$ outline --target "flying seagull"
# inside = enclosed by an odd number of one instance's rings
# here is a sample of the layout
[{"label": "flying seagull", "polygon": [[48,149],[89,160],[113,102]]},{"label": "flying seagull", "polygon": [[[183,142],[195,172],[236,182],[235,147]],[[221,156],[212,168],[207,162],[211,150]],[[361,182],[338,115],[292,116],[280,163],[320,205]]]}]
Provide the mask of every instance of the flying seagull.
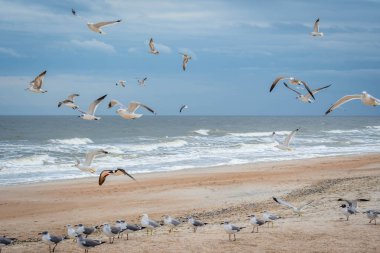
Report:
[{"label": "flying seagull", "polygon": [[184,53],[178,53],[182,55],[183,55],[183,62],[182,67],[183,71],[185,71],[188,63],[188,61],[192,59],[192,57]]},{"label": "flying seagull", "polygon": [[314,201],[310,201],[298,207],[292,205],[284,200],[279,198],[273,197],[273,200],[279,204],[289,208],[293,210],[298,216],[301,216],[303,214],[300,212]]},{"label": "flying seagull", "polygon": [[209,223],[205,223],[198,220],[196,220],[192,217],[189,217],[188,219],[188,223],[193,227],[193,231],[194,233],[196,232],[198,227],[201,227],[206,225]]},{"label": "flying seagull", "polygon": [[278,76],[273,82],[270,88],[270,93],[273,90],[280,80],[287,80],[293,85],[303,85],[306,89],[312,98],[315,99],[313,94],[306,82],[303,81],[295,78],[294,77],[290,77]]},{"label": "flying seagull", "polygon": [[82,165],[80,162],[80,160],[76,159],[76,163],[74,166],[83,171],[94,173],[96,172],[96,169],[92,167],[91,166],[92,161],[94,160],[95,156],[102,154],[108,154],[108,152],[102,149],[97,149],[87,153],[86,156],[85,160]]},{"label": "flying seagull", "polygon": [[322,37],[324,35],[323,32],[319,32],[319,20],[320,22],[319,18],[315,21],[314,25],[313,32],[309,33],[311,34],[311,36],[317,37],[315,36],[319,37]]},{"label": "flying seagull", "polygon": [[188,108],[188,106],[186,105],[182,105],[180,108],[179,112],[181,113],[183,110]]},{"label": "flying seagull", "polygon": [[269,223],[272,223],[272,228],[273,226],[274,221],[276,221],[276,220],[281,218],[281,217],[275,214],[271,213],[267,211],[264,211],[263,216],[264,222],[268,223],[268,227],[269,227]]},{"label": "flying seagull", "polygon": [[74,16],[76,16],[76,12],[75,9],[72,8],[71,11]]},{"label": "flying seagull", "polygon": [[146,227],[147,231],[147,236],[149,233],[150,230],[150,234],[153,235],[153,229],[154,229],[161,226],[159,223],[149,218],[147,214],[143,214],[141,217],[141,226]]},{"label": "flying seagull", "polygon": [[358,207],[358,202],[370,201],[367,199],[359,199],[349,200],[341,198],[339,198],[338,201],[343,201],[347,203],[348,204],[343,204],[340,206],[343,213],[346,217],[347,222],[348,221],[350,215],[358,213],[357,209]]},{"label": "flying seagull", "polygon": [[105,241],[95,240],[84,238],[83,239],[82,235],[78,235],[77,238],[77,244],[80,248],[85,249],[85,253],[88,253],[90,248],[93,248],[104,243],[105,243]]},{"label": "flying seagull", "polygon": [[85,112],[79,109],[77,110],[79,111],[83,114],[80,116],[79,117],[85,120],[100,120],[101,118],[94,115],[96,110],[98,106],[103,100],[107,95],[103,95],[105,96],[100,97],[91,103],[87,112]]},{"label": "flying seagull", "polygon": [[251,233],[254,233],[255,228],[257,229],[257,233],[258,233],[258,229],[260,225],[261,226],[265,224],[266,223],[262,220],[255,217],[257,216],[253,215],[247,216],[251,219],[250,220],[251,225],[252,223],[253,229]]},{"label": "flying seagull", "polygon": [[136,119],[141,117],[143,115],[141,114],[136,114],[135,111],[140,107],[142,107],[146,109],[152,113],[155,114],[154,110],[147,106],[139,102],[135,102],[133,101],[128,104],[128,108],[124,108],[126,107],[118,101],[116,100],[111,100],[108,105],[108,108],[110,108],[118,104],[119,108],[116,112],[117,113],[123,118],[126,119]]},{"label": "flying seagull", "polygon": [[[39,235],[42,235],[42,241],[47,244],[49,245],[49,253],[52,252],[54,252],[56,247],[59,243],[63,241],[64,238],[59,236],[50,235],[47,231],[43,231],[45,232],[39,233]],[[51,249],[51,246],[54,245],[53,249]]]},{"label": "flying seagull", "polygon": [[181,224],[181,222],[175,219],[168,215],[165,215],[163,216],[164,220],[164,224],[170,227],[169,232],[170,233],[172,232],[174,228]]},{"label": "flying seagull", "polygon": [[376,210],[368,210],[362,213],[366,213],[367,214],[367,218],[371,221],[368,222],[371,223],[373,219],[374,221],[375,226],[376,224],[376,220],[378,216],[379,214],[380,216],[380,211]]},{"label": "flying seagull", "polygon": [[30,82],[29,87],[25,89],[35,93],[46,93],[47,91],[42,89],[43,81],[44,78],[47,72],[46,70],[42,72],[34,79],[34,80]]},{"label": "flying seagull", "polygon": [[141,86],[145,86],[145,82],[147,81],[147,77],[144,77],[144,78],[140,80],[140,79],[137,78],[138,84]]},{"label": "flying seagull", "polygon": [[[294,130],[285,138],[286,139],[282,142],[284,143],[279,143],[279,144],[274,147],[276,147],[282,150],[284,150],[291,151],[292,149],[293,148],[289,147],[290,142],[294,136],[299,130],[299,128],[298,128]],[[274,131],[272,134],[272,138],[274,139],[276,133]]]},{"label": "flying seagull", "polygon": [[246,227],[239,227],[234,225],[227,221],[225,221],[221,224],[223,224],[224,229],[228,235],[229,236],[229,240],[231,240],[231,237],[232,233],[234,237],[233,241],[236,241],[236,233],[240,232],[241,228],[242,229]]},{"label": "flying seagull", "polygon": [[[305,95],[304,95],[298,91],[290,87],[284,82],[284,86],[298,94],[297,99],[301,101],[302,102],[307,103],[311,103],[313,102],[310,97],[312,96],[309,93]],[[312,90],[311,92],[313,95],[324,89],[325,89],[331,86],[332,85],[328,85],[323,87],[322,87]]]},{"label": "flying seagull", "polygon": [[126,85],[126,81],[124,80],[119,80],[116,84],[116,86],[121,85],[119,86],[125,87]]},{"label": "flying seagull", "polygon": [[112,175],[120,176],[121,175],[125,175],[129,176],[132,180],[136,181],[136,179],[131,175],[123,169],[119,168],[115,169],[117,170],[104,170],[100,173],[99,178],[99,185],[101,186],[105,181],[107,176]]},{"label": "flying seagull", "polygon": [[61,105],[64,105],[70,108],[74,109],[78,109],[78,107],[79,106],[75,105],[74,101],[75,97],[79,96],[79,94],[73,94],[69,96],[68,97],[68,98],[64,100],[59,102],[58,105],[58,107],[61,107]]},{"label": "flying seagull", "polygon": [[380,105],[380,100],[367,93],[368,92],[364,91],[360,94],[351,95],[347,95],[343,97],[333,104],[325,113],[325,115],[326,115],[342,105],[347,102],[352,100],[359,99],[360,99],[363,104],[365,105],[372,106],[376,106]]},{"label": "flying seagull", "polygon": [[88,28],[93,31],[97,33],[104,34],[106,33],[101,30],[101,27],[106,26],[113,24],[118,23],[122,21],[120,18],[119,20],[111,21],[102,22],[96,23],[87,23]]},{"label": "flying seagull", "polygon": [[152,54],[159,54],[159,52],[155,47],[154,42],[152,37],[149,42],[149,46],[150,50],[149,52]]}]

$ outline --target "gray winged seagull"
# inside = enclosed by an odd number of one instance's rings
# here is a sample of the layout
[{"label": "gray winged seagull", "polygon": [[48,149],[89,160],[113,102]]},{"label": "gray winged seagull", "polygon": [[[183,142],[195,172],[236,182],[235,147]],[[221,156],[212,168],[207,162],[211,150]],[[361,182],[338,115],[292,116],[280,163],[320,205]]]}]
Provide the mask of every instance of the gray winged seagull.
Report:
[{"label": "gray winged seagull", "polygon": [[371,106],[379,106],[380,104],[380,100],[367,93],[368,92],[364,91],[360,94],[351,95],[347,95],[343,97],[333,104],[325,113],[326,116],[328,114],[345,103],[350,101],[353,100],[359,99],[364,105]]},{"label": "gray winged seagull", "polygon": [[152,37],[149,42],[149,46],[150,50],[149,53],[157,55],[158,53],[159,55],[159,51],[155,48],[154,42]]},{"label": "gray winged seagull", "polygon": [[146,227],[147,231],[147,234],[148,236],[150,231],[150,235],[153,235],[153,230],[156,228],[162,226],[159,223],[149,218],[147,214],[143,214],[141,217],[141,225],[142,227]]},{"label": "gray winged seagull", "polygon": [[147,77],[142,78],[144,79],[138,79],[137,77],[138,84],[141,86],[145,86],[145,82],[147,81]]},{"label": "gray winged seagull", "polygon": [[121,220],[116,222],[116,226],[118,226],[123,230],[121,231],[124,232],[120,234],[121,239],[123,237],[123,233],[125,233],[127,234],[127,240],[129,240],[129,233],[132,233],[143,229],[139,226],[132,224],[130,224],[123,220]]},{"label": "gray winged seagull", "polygon": [[35,79],[30,82],[29,87],[25,89],[35,93],[46,93],[47,91],[42,89],[43,81],[44,78],[47,72],[46,70],[42,72],[35,78]]},{"label": "gray winged seagull", "polygon": [[263,216],[264,222],[268,223],[268,227],[269,227],[269,223],[273,224],[272,225],[272,229],[273,228],[274,222],[275,221],[278,219],[282,218],[281,217],[275,214],[271,213],[267,211],[264,211]]},{"label": "gray winged seagull", "polygon": [[368,219],[370,220],[369,223],[371,223],[374,219],[374,225],[376,225],[376,220],[378,216],[379,214],[380,216],[380,211],[378,210],[367,210],[364,212],[362,212],[366,214]]},{"label": "gray winged seagull", "polygon": [[185,71],[187,67],[188,61],[192,59],[192,57],[187,54],[183,53],[178,53],[181,54],[183,57],[182,67],[183,71]]},{"label": "gray winged seagull", "polygon": [[68,98],[64,100],[59,102],[58,105],[58,107],[62,107],[60,106],[64,105],[68,107],[73,109],[77,109],[79,108],[74,102],[75,97],[79,96],[79,94],[71,94]]},{"label": "gray winged seagull", "polygon": [[194,234],[197,230],[199,226],[200,227],[207,225],[209,223],[205,223],[198,220],[196,220],[192,217],[190,217],[192,216],[188,217],[188,222],[193,228],[193,229]]},{"label": "gray winged seagull", "polygon": [[74,166],[83,171],[94,173],[96,172],[96,169],[93,167],[91,167],[92,161],[94,160],[95,156],[103,154],[108,154],[108,152],[102,149],[98,149],[90,151],[86,155],[85,160],[82,164],[79,159],[76,159],[76,163]]},{"label": "gray winged seagull", "polygon": [[301,211],[303,210],[309,205],[313,202],[313,200],[306,203],[302,205],[297,207],[291,204],[284,200],[279,198],[273,197],[273,200],[279,204],[284,206],[293,210],[293,212],[297,214],[298,216],[302,216],[302,215]]},{"label": "gray winged seagull", "polygon": [[103,95],[105,96],[100,97],[91,103],[89,107],[87,112],[82,111],[82,110],[79,109],[77,110],[83,114],[80,116],[79,117],[85,120],[99,120],[102,118],[95,116],[95,112],[97,108],[99,105],[107,95]]},{"label": "gray winged seagull", "polygon": [[[291,141],[294,136],[299,130],[299,128],[298,128],[294,130],[285,138],[285,140],[281,143],[279,143],[279,144],[274,147],[276,147],[282,150],[289,151],[293,150],[292,149],[289,145]],[[272,134],[272,138],[275,139],[275,137],[276,133],[274,131]]]},{"label": "gray winged seagull", "polygon": [[107,223],[106,223],[101,226],[103,226],[102,230],[103,234],[107,236],[109,239],[109,243],[111,244],[113,243],[116,236],[121,232],[121,228],[117,226],[111,226]]},{"label": "gray winged seagull", "polygon": [[132,180],[136,181],[136,179],[126,171],[124,169],[118,168],[115,170],[104,170],[100,173],[99,178],[99,182],[98,182],[100,186],[105,182],[107,176],[112,175],[120,176],[121,175],[126,175],[132,179]]},{"label": "gray winged seagull", "polygon": [[78,235],[77,238],[77,245],[81,248],[85,250],[85,253],[88,253],[90,248],[95,248],[95,247],[100,245],[106,242],[104,241],[96,240],[84,238],[83,237],[82,235]]},{"label": "gray winged seagull", "polygon": [[231,240],[231,235],[233,235],[233,241],[236,241],[236,233],[240,232],[241,228],[242,229],[246,227],[239,227],[233,224],[232,225],[229,221],[225,221],[221,224],[223,224],[224,229],[228,235],[229,236],[229,240]]},{"label": "gray winged seagull", "polygon": [[181,222],[175,219],[168,215],[165,215],[163,216],[164,220],[164,224],[170,227],[169,232],[170,233],[172,232],[174,228],[176,228],[179,224],[180,226]]},{"label": "gray winged seagull", "polygon": [[[290,87],[284,82],[284,86],[293,91],[297,94],[298,94],[297,99],[302,102],[307,103],[311,103],[314,101],[312,100],[311,99],[311,95],[309,93],[305,95],[304,95],[300,92]],[[313,95],[324,89],[325,89],[331,86],[332,85],[328,85],[323,87],[322,87],[312,90],[311,92]]]},{"label": "gray winged seagull", "polygon": [[118,105],[119,107],[119,109],[115,112],[120,116],[125,119],[137,119],[141,117],[143,115],[141,114],[136,114],[135,111],[140,107],[142,107],[146,109],[152,113],[155,114],[154,110],[147,106],[139,102],[137,102],[133,101],[128,104],[128,108],[124,108],[126,107],[121,103],[118,101],[113,99],[113,100],[110,101],[108,105],[108,108],[112,108],[114,106]]},{"label": "gray winged seagull", "polygon": [[116,86],[121,85],[119,86],[125,87],[126,85],[126,81],[124,80],[119,80],[116,84]]},{"label": "gray winged seagull", "polygon": [[88,28],[92,31],[101,34],[105,34],[101,28],[106,26],[121,22],[122,20],[120,19],[118,20],[113,21],[109,21],[94,23],[87,23]]},{"label": "gray winged seagull", "polygon": [[183,110],[188,108],[188,106],[186,105],[182,105],[180,108],[179,112],[182,113]]},{"label": "gray winged seagull", "polygon": [[262,220],[257,218],[256,217],[254,214],[247,217],[251,218],[250,219],[250,223],[252,224],[253,228],[251,233],[254,233],[256,227],[257,234],[258,232],[259,226],[261,226],[265,224],[266,223]]},{"label": "gray winged seagull", "polygon": [[348,204],[343,204],[340,206],[341,208],[342,213],[346,216],[346,220],[348,221],[350,216],[354,214],[359,213],[358,209],[357,211],[358,206],[358,202],[370,201],[368,200],[370,199],[357,199],[351,200],[340,198],[339,197],[338,201],[343,201],[347,203]]},{"label": "gray winged seagull", "polygon": [[2,252],[2,248],[5,246],[7,246],[11,244],[14,239],[15,238],[8,238],[4,236],[1,236],[0,239],[0,253]]},{"label": "gray winged seagull", "polygon": [[[57,236],[51,235],[47,232],[49,231],[45,231],[41,233],[38,234],[42,236],[42,241],[47,244],[48,244],[49,248],[49,253],[54,252],[56,247],[59,243],[63,241],[64,238],[60,236]],[[51,246],[54,245],[54,246],[51,250]]]},{"label": "gray winged seagull", "polygon": [[278,76],[273,82],[270,88],[270,92],[272,92],[272,91],[278,83],[279,81],[283,80],[287,80],[293,85],[303,85],[306,89],[312,98],[315,99],[313,94],[306,82],[303,81],[295,78],[293,77]]},{"label": "gray winged seagull", "polygon": [[318,17],[314,24],[313,30],[310,34],[312,35],[310,36],[318,37],[322,37],[324,34],[321,32],[319,32],[319,23],[320,21]]},{"label": "gray winged seagull", "polygon": [[72,225],[68,224],[67,226],[66,224],[67,230],[67,234],[70,239],[73,239],[74,243],[76,241],[77,237],[79,234],[76,230]]},{"label": "gray winged seagull", "polygon": [[82,224],[79,224],[74,226],[78,228],[76,230],[77,234],[82,235],[82,234],[85,235],[86,238],[90,235],[94,233],[96,230],[97,232],[98,226],[86,227]]}]

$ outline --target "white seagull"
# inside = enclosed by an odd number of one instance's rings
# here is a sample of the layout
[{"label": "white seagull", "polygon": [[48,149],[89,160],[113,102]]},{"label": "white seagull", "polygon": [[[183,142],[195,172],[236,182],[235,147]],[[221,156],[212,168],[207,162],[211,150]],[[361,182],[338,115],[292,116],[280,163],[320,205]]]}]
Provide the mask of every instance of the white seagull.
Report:
[{"label": "white seagull", "polygon": [[265,224],[266,223],[262,220],[255,217],[257,216],[253,215],[247,216],[251,219],[250,220],[251,225],[252,223],[253,229],[251,233],[254,233],[255,228],[257,229],[257,233],[258,233],[258,229],[260,225],[261,226]]},{"label": "white seagull", "polygon": [[280,80],[287,80],[293,85],[303,85],[306,89],[312,98],[315,99],[313,94],[306,82],[303,81],[295,78],[293,77],[278,76],[273,82],[270,88],[270,93],[273,90]]},{"label": "white seagull", "polygon": [[236,233],[240,232],[241,228],[242,229],[246,227],[239,227],[234,225],[227,221],[225,221],[221,224],[223,224],[224,229],[228,235],[229,236],[229,240],[231,240],[231,235],[232,233],[234,237],[233,241],[236,241]]},{"label": "white seagull", "polygon": [[311,36],[317,37],[315,36],[319,37],[322,37],[324,34],[321,32],[319,32],[319,20],[320,22],[319,18],[315,21],[314,25],[313,32],[309,33],[311,34]]},{"label": "white seagull", "polygon": [[[311,103],[314,101],[310,99],[312,98],[311,97],[310,93],[304,95],[298,91],[290,87],[284,82],[284,86],[298,94],[297,99],[301,101],[302,102],[307,103]],[[312,90],[311,92],[313,95],[324,89],[325,89],[331,86],[332,85],[328,85],[323,87],[322,87]]]},{"label": "white seagull", "polygon": [[85,120],[100,120],[101,118],[94,115],[96,110],[98,106],[103,100],[107,95],[105,95],[101,97],[92,102],[89,107],[87,112],[85,112],[79,109],[77,110],[79,111],[83,114],[80,116],[79,117]]},{"label": "white seagull", "polygon": [[147,236],[149,233],[150,230],[150,234],[153,235],[153,230],[156,228],[162,226],[159,223],[149,218],[147,214],[143,214],[141,217],[141,225],[142,227],[146,227],[147,231]]},{"label": "white seagull", "polygon": [[35,93],[46,93],[47,91],[42,89],[43,81],[44,78],[47,72],[46,70],[42,72],[34,79],[34,80],[30,82],[29,87],[25,89]]},{"label": "white seagull", "polygon": [[69,238],[73,239],[74,243],[76,239],[79,234],[78,232],[77,234],[77,232],[74,227],[73,227],[69,224],[65,227],[67,227],[67,234]]},{"label": "white seagull", "polygon": [[116,84],[116,86],[121,85],[119,86],[125,87],[126,85],[126,81],[124,80],[119,80]]},{"label": "white seagull", "polygon": [[87,23],[88,28],[93,31],[97,33],[104,34],[105,34],[101,29],[101,27],[106,26],[113,24],[118,23],[122,21],[120,18],[119,20],[111,21],[102,22],[96,23]]},{"label": "white seagull", "polygon": [[98,182],[100,186],[105,182],[107,176],[111,175],[115,175],[117,176],[121,175],[125,175],[129,176],[132,180],[136,181],[136,179],[126,171],[124,169],[118,168],[115,170],[104,170],[100,173],[99,178],[99,182]]},{"label": "white seagull", "polygon": [[273,200],[279,204],[289,208],[293,210],[298,216],[301,216],[303,214],[300,212],[313,202],[313,200],[306,203],[298,207],[292,205],[284,200],[279,198],[273,197]]},{"label": "white seagull", "polygon": [[181,222],[175,219],[168,215],[165,215],[163,216],[164,220],[164,224],[170,227],[169,232],[170,233],[172,232],[174,228],[181,224]]},{"label": "white seagull", "polygon": [[188,63],[188,61],[192,59],[192,57],[184,53],[178,53],[182,55],[183,55],[183,60],[182,67],[183,71],[185,71]]},{"label": "white seagull", "polygon": [[274,221],[276,221],[276,220],[281,218],[281,217],[275,214],[271,213],[267,211],[264,211],[263,216],[264,222],[268,223],[268,227],[269,227],[269,223],[272,223],[272,228],[273,226]]},{"label": "white seagull", "polygon": [[111,226],[107,223],[106,222],[103,226],[102,230],[103,234],[107,236],[109,238],[109,242],[111,245],[114,241],[115,236],[116,236],[121,232],[121,228],[117,226]]},{"label": "white seagull", "polygon": [[74,102],[75,97],[79,96],[79,94],[71,94],[68,98],[64,100],[59,102],[58,105],[58,107],[61,107],[61,105],[64,105],[68,107],[73,109],[77,109],[79,108]]},{"label": "white seagull", "polygon": [[[283,142],[284,143],[279,143],[279,144],[274,147],[276,147],[282,150],[291,151],[292,149],[293,148],[289,147],[290,142],[299,129],[298,127],[297,129],[293,130],[285,139]],[[272,138],[275,139],[275,134],[277,133],[273,132],[272,134]]]},{"label": "white seagull", "polygon": [[90,248],[93,248],[104,243],[105,243],[105,241],[95,240],[84,238],[83,239],[82,235],[78,235],[77,238],[77,244],[80,248],[85,249],[85,253],[88,253]]},{"label": "white seagull", "polygon": [[135,112],[140,106],[146,109],[152,113],[155,114],[154,110],[147,106],[139,102],[131,102],[128,104],[128,108],[124,108],[126,107],[118,101],[116,100],[111,100],[108,105],[108,108],[110,108],[118,104],[119,108],[116,112],[118,114],[123,118],[126,119],[136,119],[141,117],[143,115],[141,114],[136,114]]},{"label": "white seagull", "polygon": [[343,97],[333,104],[325,113],[325,115],[326,115],[342,105],[343,104],[349,101],[357,99],[360,99],[363,104],[365,105],[372,106],[376,106],[380,105],[380,100],[367,93],[368,92],[364,91],[360,94],[351,95],[347,95]]},{"label": "white seagull", "polygon": [[149,42],[149,46],[150,50],[149,53],[157,55],[155,54],[159,54],[159,52],[155,47],[154,42],[152,37]]},{"label": "white seagull", "polygon": [[92,167],[91,166],[92,161],[94,160],[95,156],[102,154],[108,154],[108,152],[102,149],[97,149],[87,153],[86,156],[85,161],[81,164],[79,159],[76,159],[76,163],[74,166],[83,171],[94,173],[96,172],[96,169]]},{"label": "white seagull", "polygon": [[201,227],[206,225],[209,223],[205,223],[198,220],[196,220],[192,217],[189,217],[188,219],[188,223],[193,227],[193,231],[194,233],[196,232],[198,227]]},{"label": "white seagull", "polygon": [[[42,241],[47,244],[49,245],[49,253],[52,252],[54,252],[56,247],[59,243],[63,241],[64,238],[59,236],[50,235],[47,231],[43,231],[45,232],[39,233],[39,235],[42,235]],[[51,249],[51,246],[54,245],[53,249]]]},{"label": "white seagull", "polygon": [[145,82],[147,81],[147,77],[144,77],[144,78],[140,80],[140,79],[137,78],[138,84],[141,86],[145,86]]}]

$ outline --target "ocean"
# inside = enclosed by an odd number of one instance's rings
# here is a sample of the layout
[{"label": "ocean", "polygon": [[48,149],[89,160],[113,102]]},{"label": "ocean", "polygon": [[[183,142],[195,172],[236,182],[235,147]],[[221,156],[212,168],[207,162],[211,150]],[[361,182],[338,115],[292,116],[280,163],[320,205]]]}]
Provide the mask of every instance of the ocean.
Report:
[{"label": "ocean", "polygon": [[[300,116],[292,117],[278,116],[274,117],[258,116],[144,116],[137,120],[125,120],[117,116],[104,116],[98,121],[85,121],[73,116],[0,116],[0,185],[26,184],[36,182],[89,177],[97,177],[98,173],[90,174],[73,167],[76,158],[83,160],[87,151],[103,148],[110,154],[96,157],[93,164],[99,171],[106,169],[124,168],[132,174],[177,170],[189,168],[201,168],[215,166],[287,160],[380,152],[380,117],[333,117],[329,116],[311,117]],[[273,131],[277,132],[277,139],[281,141],[295,128],[300,128],[291,143],[292,151],[286,151],[275,148],[277,144],[271,137]]]}]

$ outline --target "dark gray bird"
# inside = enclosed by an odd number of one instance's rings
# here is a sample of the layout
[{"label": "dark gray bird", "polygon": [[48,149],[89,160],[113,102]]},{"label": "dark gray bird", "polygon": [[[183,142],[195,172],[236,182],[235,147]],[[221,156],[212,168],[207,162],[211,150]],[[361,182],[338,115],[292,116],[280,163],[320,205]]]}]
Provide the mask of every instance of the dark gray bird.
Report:
[{"label": "dark gray bird", "polygon": [[196,220],[192,217],[189,217],[188,219],[188,223],[193,227],[193,231],[194,233],[196,232],[198,227],[201,227],[206,225],[209,223],[205,223],[198,220]]},{"label": "dark gray bird", "polygon": [[[57,245],[65,239],[64,237],[51,235],[47,232],[49,231],[45,231],[41,233],[38,234],[41,235],[42,235],[42,241],[47,244],[49,245],[49,253],[54,252]],[[51,246],[54,245],[54,246],[51,250]]]},{"label": "dark gray bird", "polygon": [[74,16],[76,16],[76,12],[72,7],[71,11]]},{"label": "dark gray bird", "polygon": [[90,248],[93,248],[104,243],[105,243],[105,241],[95,240],[84,238],[83,239],[82,235],[78,235],[77,242],[77,244],[80,248],[85,249],[85,253],[88,253]]},{"label": "dark gray bird", "polygon": [[125,175],[129,176],[132,180],[136,181],[136,179],[131,175],[123,169],[119,168],[115,169],[117,170],[104,170],[100,173],[99,178],[99,185],[102,185],[105,181],[107,176],[111,175],[115,175],[117,176],[121,175]]},{"label": "dark gray bird", "polygon": [[253,228],[252,232],[253,234],[256,227],[257,232],[258,234],[258,230],[259,226],[261,226],[265,224],[266,223],[262,220],[255,217],[257,216],[253,215],[248,216],[250,219],[250,223],[252,224]]},{"label": "dark gray bird", "polygon": [[1,253],[3,247],[11,244],[14,239],[15,241],[15,238],[8,238],[4,236],[3,236],[1,237],[0,238],[0,253]]}]

